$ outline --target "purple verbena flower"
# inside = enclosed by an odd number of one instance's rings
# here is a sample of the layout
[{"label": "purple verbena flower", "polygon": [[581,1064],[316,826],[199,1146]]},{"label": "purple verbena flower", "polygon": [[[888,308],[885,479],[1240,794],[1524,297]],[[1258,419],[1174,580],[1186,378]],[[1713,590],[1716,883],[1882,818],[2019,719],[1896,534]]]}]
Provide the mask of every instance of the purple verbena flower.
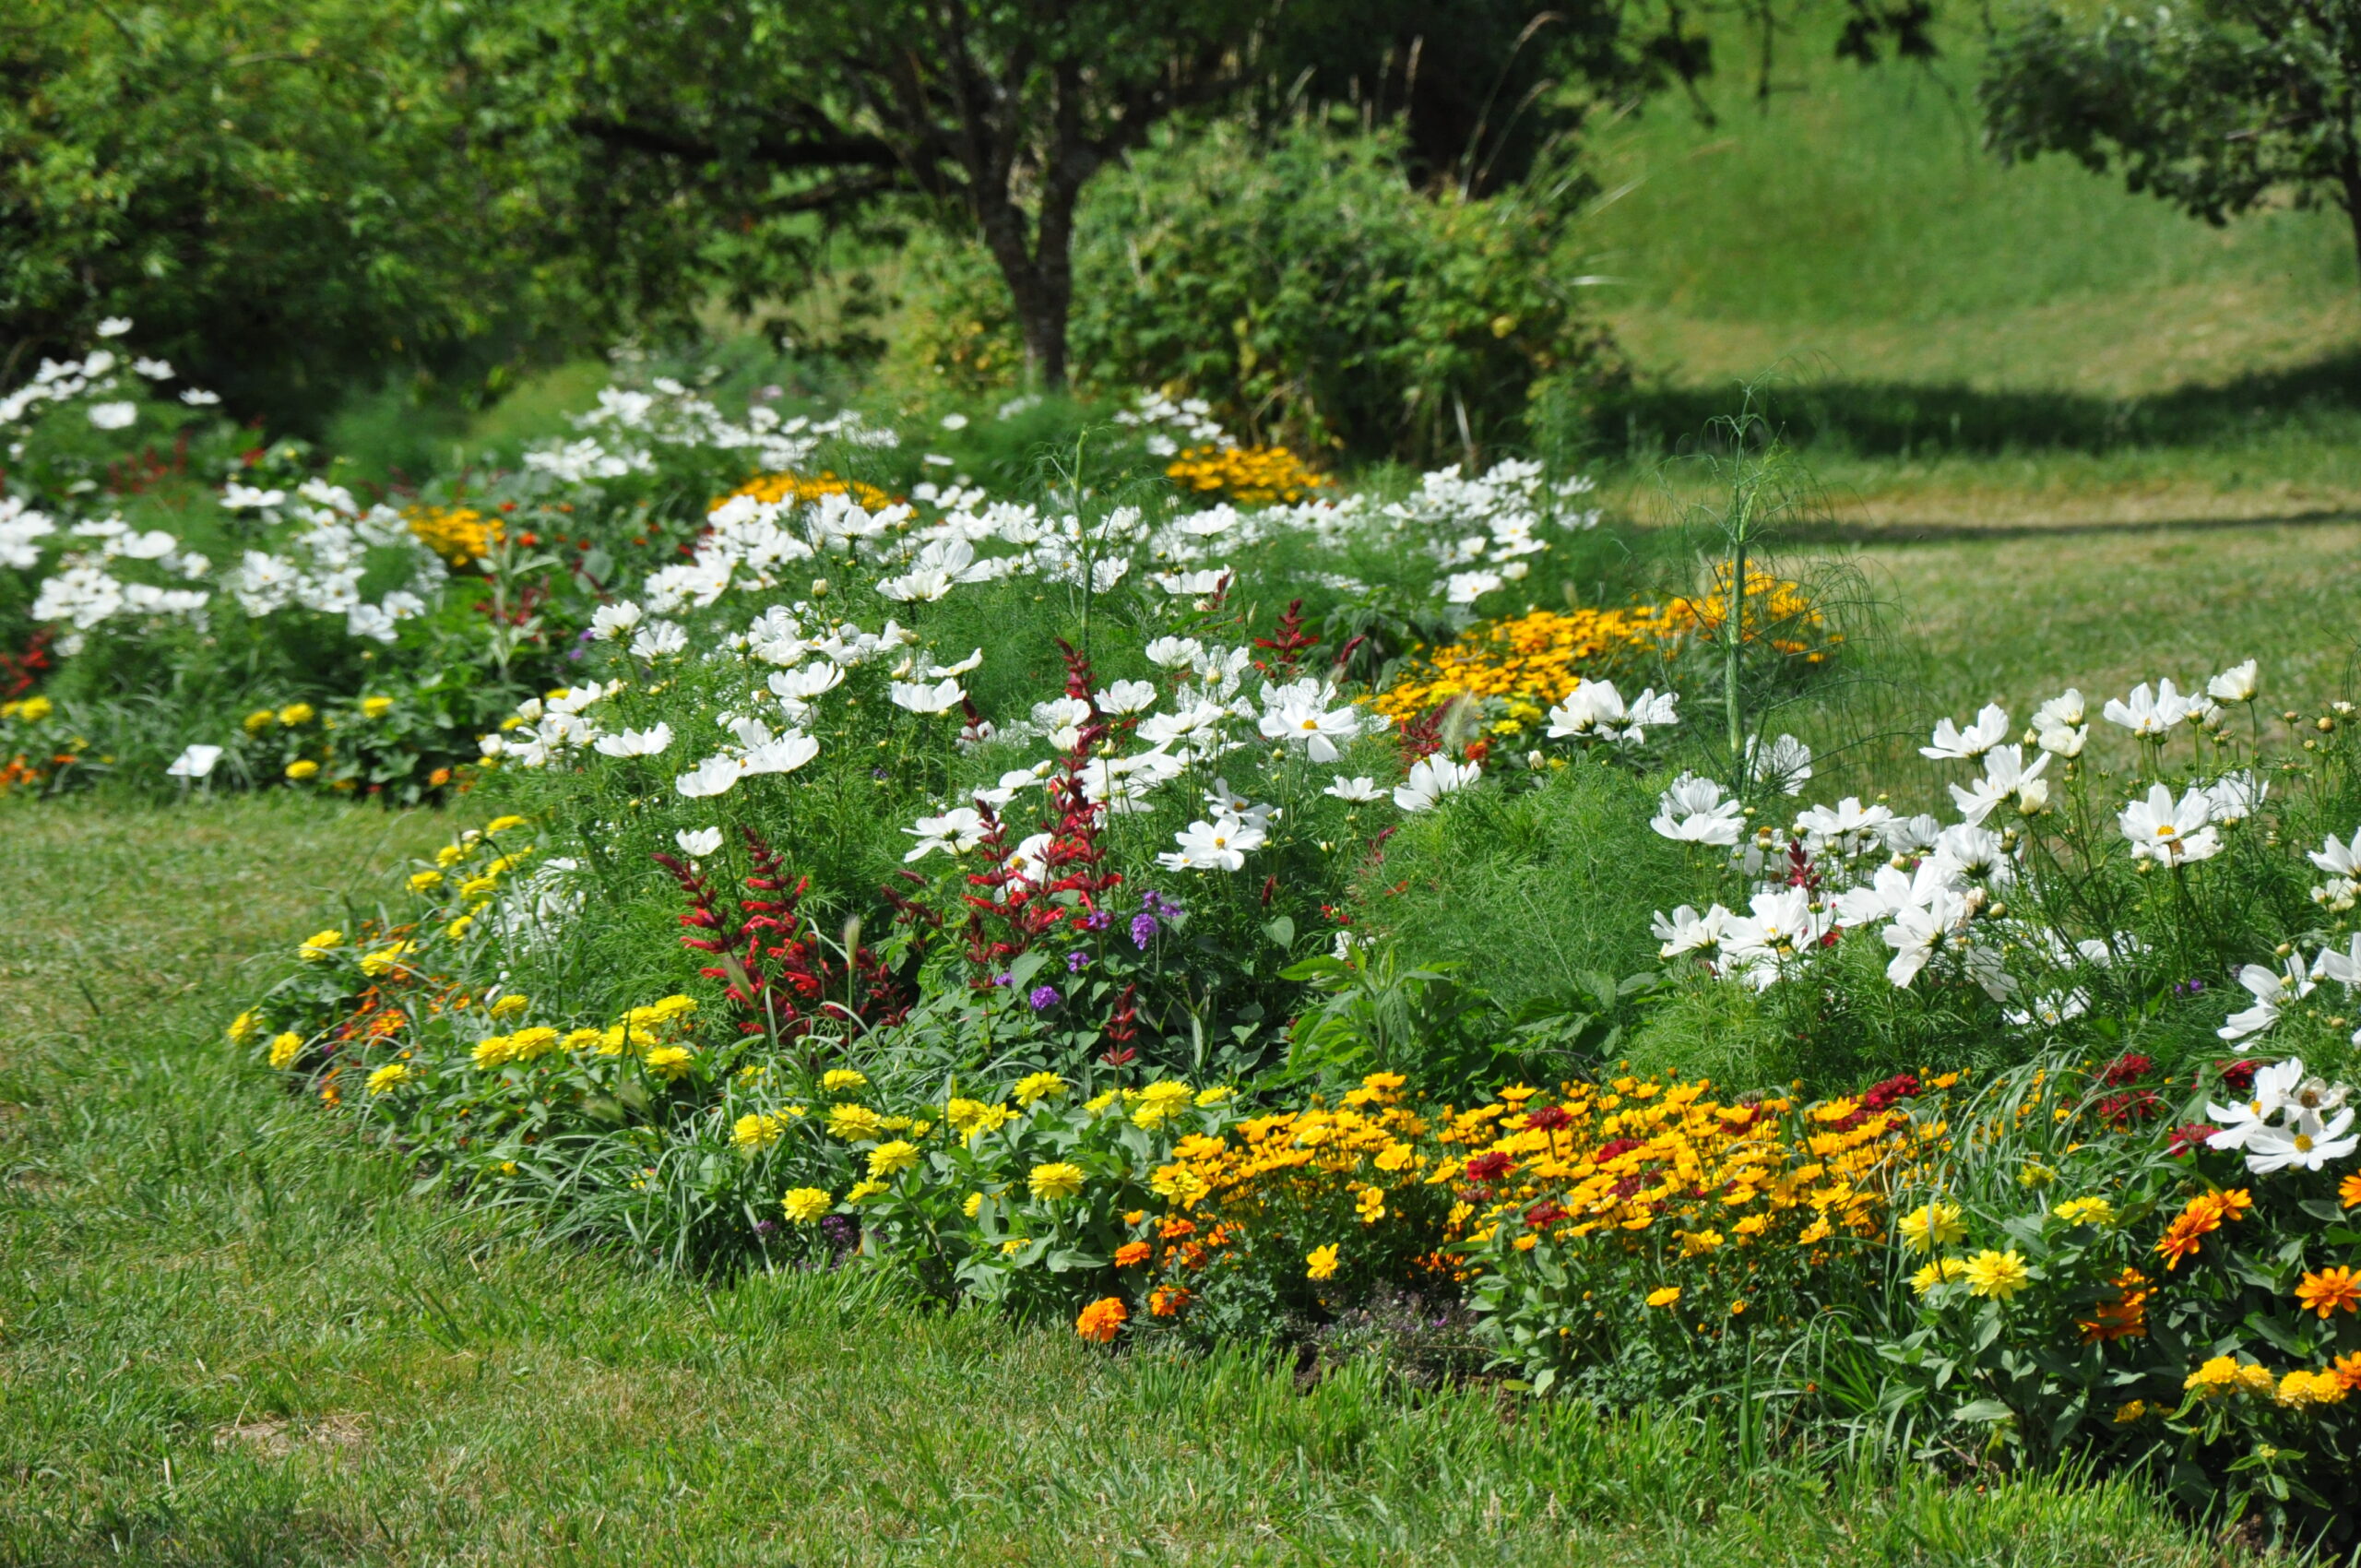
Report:
[{"label": "purple verbena flower", "polygon": [[1091,962],[1088,953],[1079,950],[1068,953],[1065,961],[1069,973],[1078,973]]},{"label": "purple verbena flower", "polygon": [[1062,999],[1059,991],[1052,985],[1043,984],[1033,991],[1027,997],[1028,1004],[1037,1011],[1045,1011],[1058,1004]]},{"label": "purple verbena flower", "polygon": [[1133,918],[1130,926],[1131,935],[1136,946],[1144,951],[1160,929],[1155,915],[1143,911]]}]

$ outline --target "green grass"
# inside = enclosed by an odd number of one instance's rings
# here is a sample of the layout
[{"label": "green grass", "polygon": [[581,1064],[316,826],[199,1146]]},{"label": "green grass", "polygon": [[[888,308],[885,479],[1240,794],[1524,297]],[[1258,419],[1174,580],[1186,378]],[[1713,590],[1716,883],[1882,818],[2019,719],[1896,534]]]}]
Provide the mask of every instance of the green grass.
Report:
[{"label": "green grass", "polygon": [[399,1157],[350,1143],[220,1039],[222,1017],[284,963],[289,938],[387,864],[442,839],[443,824],[276,799],[154,809],[90,799],[0,813],[0,1562],[49,1564],[1097,1562],[1129,1559],[1195,1562],[2211,1563],[2218,1550],[2124,1484],[2084,1489],[2040,1479],[1957,1488],[1867,1465],[1779,1460],[1737,1474],[1725,1441],[1678,1417],[1599,1418],[1468,1394],[1414,1400],[1353,1368],[1303,1391],[1289,1372],[1242,1357],[1192,1362],[1106,1354],[1055,1328],[1020,1329],[986,1313],[927,1314],[895,1301],[860,1273],[765,1278],[713,1290],[635,1269],[627,1259],[547,1247],[409,1189]]},{"label": "green grass", "polygon": [[2294,516],[2361,507],[2361,301],[2350,232],[2340,214],[2272,208],[2214,229],[2058,158],[2009,168],[1981,150],[1975,91],[1982,45],[1968,12],[1940,30],[1941,60],[1865,69],[1831,58],[1832,10],[1783,41],[1778,92],[1759,107],[1734,22],[1715,36],[1728,72],[1707,85],[1711,125],[1666,99],[1596,138],[1602,184],[1619,194],[1582,227],[1583,272],[1617,279],[1592,293],[1643,375],[1606,450],[1667,450],[1735,403],[1738,383],[1770,376],[1775,413],[1804,440],[1853,521],[1876,525],[2101,522]]}]

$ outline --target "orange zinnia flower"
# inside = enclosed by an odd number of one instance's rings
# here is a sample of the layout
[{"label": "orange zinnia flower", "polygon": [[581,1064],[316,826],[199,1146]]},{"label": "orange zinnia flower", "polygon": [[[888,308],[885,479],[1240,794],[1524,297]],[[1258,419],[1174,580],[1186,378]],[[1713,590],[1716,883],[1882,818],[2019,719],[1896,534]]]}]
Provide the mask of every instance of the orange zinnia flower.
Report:
[{"label": "orange zinnia flower", "polygon": [[2361,1174],[2352,1174],[2343,1179],[2339,1188],[2339,1197],[2342,1206],[2348,1208],[2361,1207]]},{"label": "orange zinnia flower", "polygon": [[2323,1321],[2340,1308],[2348,1312],[2361,1313],[2361,1277],[2349,1267],[2337,1267],[2316,1273],[2306,1273],[2294,1293],[2303,1308],[2315,1311]]},{"label": "orange zinnia flower", "polygon": [[1145,1262],[1151,1254],[1152,1247],[1145,1241],[1134,1241],[1121,1246],[1114,1254],[1114,1265],[1119,1267],[1128,1267]]},{"label": "orange zinnia flower", "polygon": [[2147,1336],[2144,1302],[2153,1292],[2145,1276],[2127,1266],[2112,1281],[2120,1293],[2117,1299],[2096,1303],[2091,1318],[2077,1323],[2084,1343],[2109,1342],[2130,1337],[2140,1337]]},{"label": "orange zinnia flower", "polygon": [[2154,1249],[2165,1259],[2167,1271],[2176,1269],[2179,1262],[2199,1251],[2203,1236],[2217,1229],[2225,1218],[2242,1219],[2251,1206],[2250,1194],[2243,1189],[2202,1195],[2191,1200],[2173,1220]]}]

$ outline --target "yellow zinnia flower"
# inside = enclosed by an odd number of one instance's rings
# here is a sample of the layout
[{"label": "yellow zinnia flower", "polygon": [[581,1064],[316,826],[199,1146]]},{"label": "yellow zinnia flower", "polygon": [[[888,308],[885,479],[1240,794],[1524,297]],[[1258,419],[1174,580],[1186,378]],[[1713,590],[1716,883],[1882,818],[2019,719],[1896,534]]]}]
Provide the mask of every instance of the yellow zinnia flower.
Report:
[{"label": "yellow zinnia flower", "polygon": [[316,962],[326,958],[343,943],[343,934],[339,930],[328,929],[315,932],[298,947],[298,957],[307,962]]},{"label": "yellow zinnia flower", "polygon": [[850,1069],[834,1069],[826,1072],[823,1076],[822,1085],[824,1091],[831,1094],[848,1091],[866,1087],[869,1081],[863,1074]]},{"label": "yellow zinnia flower", "polygon": [[694,1057],[688,1050],[678,1046],[659,1046],[647,1051],[643,1057],[643,1062],[649,1070],[668,1081],[677,1080],[690,1070]]},{"label": "yellow zinnia flower", "polygon": [[298,702],[286,706],[279,710],[277,716],[278,722],[283,726],[293,727],[308,722],[314,717],[314,708],[309,703]]},{"label": "yellow zinnia flower", "polygon": [[1956,1205],[1931,1202],[1907,1213],[1899,1221],[1899,1229],[1904,1240],[1914,1250],[1930,1253],[1939,1245],[1953,1244],[1965,1239],[1965,1230],[1961,1222],[1962,1209]]},{"label": "yellow zinnia flower", "polygon": [[1333,1277],[1340,1267],[1339,1248],[1335,1244],[1328,1244],[1314,1249],[1306,1255],[1307,1267],[1306,1277],[1314,1280],[1323,1280]]},{"label": "yellow zinnia flower", "polygon": [[366,1081],[367,1092],[373,1096],[381,1095],[411,1079],[413,1071],[408,1063],[397,1062],[379,1067],[370,1074]]},{"label": "yellow zinnia flower", "polygon": [[868,1158],[868,1170],[872,1179],[880,1179],[914,1167],[918,1162],[919,1152],[916,1146],[905,1140],[896,1139],[880,1145],[871,1150]]},{"label": "yellow zinnia flower", "polygon": [[2004,1253],[1987,1249],[1966,1261],[1964,1277],[1972,1293],[1978,1297],[2007,1301],[2030,1283],[2031,1275],[2022,1256],[2012,1249]]},{"label": "yellow zinnia flower", "polygon": [[1069,1199],[1079,1195],[1084,1184],[1085,1173],[1078,1166],[1066,1162],[1050,1162],[1034,1166],[1027,1178],[1028,1189],[1034,1197],[1047,1201]]},{"label": "yellow zinnia flower", "polygon": [[364,718],[373,719],[382,717],[394,706],[392,697],[384,695],[372,695],[363,698],[360,706]]},{"label": "yellow zinnia flower", "polygon": [[1063,1079],[1054,1073],[1036,1072],[1019,1080],[1010,1093],[1020,1107],[1028,1108],[1040,1099],[1062,1094],[1067,1087]]},{"label": "yellow zinnia flower", "polygon": [[290,1067],[300,1055],[304,1043],[302,1037],[292,1032],[282,1032],[271,1040],[268,1057],[269,1065],[275,1070],[284,1070]]},{"label": "yellow zinnia flower", "polygon": [[813,1223],[825,1216],[833,1206],[834,1200],[826,1190],[813,1187],[802,1187],[788,1191],[782,1200],[782,1207],[788,1218],[795,1223]]}]

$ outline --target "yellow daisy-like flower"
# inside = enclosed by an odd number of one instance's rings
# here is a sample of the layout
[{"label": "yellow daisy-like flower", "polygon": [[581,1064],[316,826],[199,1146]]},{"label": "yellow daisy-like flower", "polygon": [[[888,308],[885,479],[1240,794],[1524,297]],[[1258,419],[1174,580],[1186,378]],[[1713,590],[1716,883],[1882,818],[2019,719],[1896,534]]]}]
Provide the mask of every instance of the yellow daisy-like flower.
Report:
[{"label": "yellow daisy-like flower", "polygon": [[306,781],[316,777],[320,771],[320,766],[317,761],[306,758],[291,762],[284,770],[285,777],[291,781]]},{"label": "yellow daisy-like flower", "polygon": [[275,1070],[285,1070],[292,1065],[301,1053],[304,1043],[302,1037],[292,1032],[283,1032],[274,1037],[270,1044],[268,1057],[269,1065]]},{"label": "yellow daisy-like flower", "polygon": [[767,1147],[777,1143],[783,1134],[784,1123],[782,1119],[761,1113],[747,1113],[738,1118],[733,1124],[731,1140],[733,1146],[742,1150],[754,1150]]},{"label": "yellow daisy-like flower", "polygon": [[832,1069],[824,1074],[822,1081],[823,1091],[832,1094],[847,1092],[866,1087],[869,1082],[864,1074],[849,1069]]},{"label": "yellow daisy-like flower", "polygon": [[877,1111],[863,1106],[847,1103],[830,1107],[825,1128],[829,1134],[848,1142],[857,1142],[875,1138],[885,1130],[883,1118]]},{"label": "yellow daisy-like flower", "polygon": [[2058,1205],[2052,1210],[2054,1217],[2071,1225],[2105,1226],[2113,1224],[2118,1216],[2110,1201],[2103,1197],[2088,1196],[2070,1199]]},{"label": "yellow daisy-like flower", "polygon": [[504,1020],[521,1016],[529,1009],[529,999],[521,993],[510,992],[503,995],[492,1003],[487,1010],[490,1016],[497,1020]]},{"label": "yellow daisy-like flower", "polygon": [[398,942],[390,945],[363,955],[359,963],[363,975],[372,978],[381,977],[397,967],[411,949],[411,944]]},{"label": "yellow daisy-like flower", "polygon": [[489,1071],[506,1064],[515,1058],[515,1049],[510,1038],[504,1035],[496,1035],[481,1039],[473,1049],[471,1054],[473,1063],[479,1069]]},{"label": "yellow daisy-like flower", "polygon": [[364,697],[359,705],[363,717],[372,719],[381,718],[392,708],[395,701],[389,696],[376,695]]},{"label": "yellow daisy-like flower", "polygon": [[327,929],[316,932],[298,946],[298,958],[307,962],[323,961],[343,944],[344,937],[340,930]]},{"label": "yellow daisy-like flower", "polygon": [[474,915],[469,914],[455,919],[445,929],[445,934],[450,940],[457,941],[464,939],[474,923]]},{"label": "yellow daisy-like flower", "polygon": [[506,814],[493,819],[485,826],[484,832],[488,834],[497,834],[526,826],[528,819],[523,815]]},{"label": "yellow daisy-like flower", "polygon": [[1987,1249],[1967,1260],[1964,1274],[1971,1293],[1980,1298],[2006,1301],[2022,1291],[2031,1281],[2030,1272],[2022,1256],[2012,1249],[2004,1253]]},{"label": "yellow daisy-like flower", "polygon": [[1964,1260],[1954,1257],[1946,1257],[1930,1261],[1912,1277],[1911,1285],[1916,1293],[1923,1295],[1940,1285],[1955,1282],[1964,1277],[1966,1266]]},{"label": "yellow daisy-like flower", "polygon": [[1645,1299],[1646,1305],[1652,1308],[1667,1308],[1676,1305],[1681,1298],[1682,1288],[1679,1286],[1666,1286],[1650,1292]]},{"label": "yellow daisy-like flower", "polygon": [[846,1194],[846,1202],[860,1203],[890,1190],[888,1184],[882,1181],[872,1179],[855,1183]]},{"label": "yellow daisy-like flower", "polygon": [[413,1074],[409,1063],[397,1062],[379,1067],[370,1074],[366,1081],[366,1091],[373,1096],[380,1095],[411,1080]]},{"label": "yellow daisy-like flower", "polygon": [[561,1037],[555,1028],[544,1026],[536,1026],[516,1031],[510,1037],[512,1051],[517,1061],[532,1061],[558,1047]]},{"label": "yellow daisy-like flower", "polygon": [[266,1027],[258,1012],[250,1009],[238,1015],[228,1027],[228,1037],[231,1043],[243,1045],[251,1042]]},{"label": "yellow daisy-like flower", "polygon": [[829,1212],[835,1203],[827,1190],[813,1187],[802,1187],[788,1191],[782,1200],[782,1208],[788,1218],[796,1223],[814,1223]]},{"label": "yellow daisy-like flower", "polygon": [[255,734],[276,723],[276,711],[268,708],[261,708],[249,713],[243,720],[243,726],[249,734]]},{"label": "yellow daisy-like flower", "polygon": [[1335,1277],[1340,1266],[1339,1247],[1335,1244],[1328,1244],[1314,1249],[1306,1255],[1307,1267],[1306,1277],[1314,1280],[1325,1280]]},{"label": "yellow daisy-like flower", "polygon": [[693,1053],[681,1046],[660,1046],[647,1051],[642,1059],[648,1070],[668,1081],[677,1080],[689,1071],[693,1063]]},{"label": "yellow daisy-like flower", "polygon": [[1012,1097],[1020,1107],[1029,1108],[1038,1100],[1062,1095],[1067,1087],[1063,1079],[1054,1073],[1036,1072],[1019,1080],[1011,1092]]},{"label": "yellow daisy-like flower", "polygon": [[1928,1203],[1904,1215],[1899,1223],[1899,1229],[1905,1242],[1915,1250],[1930,1253],[1940,1245],[1954,1244],[1965,1239],[1960,1206],[1938,1202]]},{"label": "yellow daisy-like flower", "polygon": [[294,727],[310,721],[316,715],[314,707],[309,703],[298,702],[286,706],[279,710],[277,716],[278,722],[282,726]]},{"label": "yellow daisy-like flower", "polygon": [[984,1195],[981,1192],[972,1192],[963,1203],[962,1213],[971,1221],[979,1217]]},{"label": "yellow daisy-like flower", "polygon": [[445,879],[442,871],[430,869],[412,873],[408,880],[408,885],[413,892],[423,893],[443,884]]},{"label": "yellow daisy-like flower", "polygon": [[1084,1186],[1085,1173],[1078,1166],[1066,1162],[1050,1162],[1034,1166],[1027,1178],[1028,1189],[1034,1197],[1047,1201],[1070,1199],[1078,1195]]},{"label": "yellow daisy-like flower", "polygon": [[918,1163],[919,1152],[917,1146],[906,1140],[896,1139],[880,1145],[871,1150],[868,1158],[868,1170],[871,1179],[881,1179],[912,1168]]}]

